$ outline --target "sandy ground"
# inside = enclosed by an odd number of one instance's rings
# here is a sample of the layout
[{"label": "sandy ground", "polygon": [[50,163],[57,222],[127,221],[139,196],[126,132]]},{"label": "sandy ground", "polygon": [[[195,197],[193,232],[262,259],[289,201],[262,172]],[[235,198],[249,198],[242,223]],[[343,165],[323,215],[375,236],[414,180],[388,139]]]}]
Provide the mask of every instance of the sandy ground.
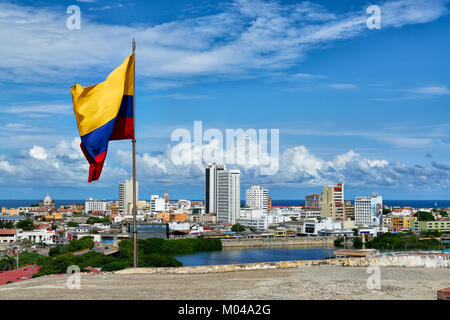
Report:
[{"label": "sandy ground", "polygon": [[164,300],[191,299],[217,299],[232,300],[251,299],[387,299],[391,300],[400,299],[436,300],[436,290],[450,286],[450,269],[440,268],[433,269],[427,268],[382,267],[380,270],[381,290],[368,290],[366,280],[371,276],[364,267],[317,266],[294,269],[262,270],[238,272],[183,275],[177,274],[119,275],[113,274],[81,275],[81,289],[70,289],[66,288],[67,275],[53,275],[0,286],[0,300],[11,299],[42,300],[61,299],[86,299],[90,300],[103,299],[160,299]]}]

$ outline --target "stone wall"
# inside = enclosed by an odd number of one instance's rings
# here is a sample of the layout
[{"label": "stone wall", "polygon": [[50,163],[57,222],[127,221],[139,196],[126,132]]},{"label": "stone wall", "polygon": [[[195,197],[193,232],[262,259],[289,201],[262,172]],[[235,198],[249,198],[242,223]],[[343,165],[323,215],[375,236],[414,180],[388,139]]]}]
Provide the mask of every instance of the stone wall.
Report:
[{"label": "stone wall", "polygon": [[438,254],[433,255],[412,255],[390,256],[382,256],[362,258],[346,258],[336,259],[314,260],[290,261],[254,263],[207,266],[183,267],[153,268],[130,268],[114,272],[117,274],[175,273],[176,274],[194,274],[243,271],[273,269],[300,268],[306,266],[318,266],[329,265],[345,267],[366,267],[370,266],[391,267],[415,267],[438,268],[450,268],[450,255]]},{"label": "stone wall", "polygon": [[333,245],[336,238],[334,237],[297,237],[293,238],[277,238],[255,239],[221,239],[222,245],[224,247],[260,247],[283,246],[310,245]]}]

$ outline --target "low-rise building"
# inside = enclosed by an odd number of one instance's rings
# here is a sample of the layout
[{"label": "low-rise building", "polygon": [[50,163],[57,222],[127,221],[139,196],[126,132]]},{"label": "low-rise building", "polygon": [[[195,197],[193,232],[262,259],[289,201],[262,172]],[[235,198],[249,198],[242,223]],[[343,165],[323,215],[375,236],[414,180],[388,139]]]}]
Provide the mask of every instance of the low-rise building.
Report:
[{"label": "low-rise building", "polygon": [[408,215],[393,215],[391,219],[392,223],[391,224],[392,226],[390,231],[400,231],[410,229],[411,222],[417,220],[417,217],[412,216]]},{"label": "low-rise building", "polygon": [[89,199],[85,201],[84,211],[85,213],[86,214],[97,211],[107,211],[108,209],[108,205],[107,201],[103,200],[94,200],[93,198],[89,198]]},{"label": "low-rise building", "polygon": [[410,229],[414,231],[435,231],[446,232],[450,232],[450,221],[446,220],[423,221],[422,221],[419,221],[415,220],[410,222]]},{"label": "low-rise building", "polygon": [[165,223],[172,222],[183,222],[188,221],[188,217],[187,213],[175,213],[163,212],[157,214],[157,218],[161,220]]},{"label": "low-rise building", "polygon": [[16,240],[16,229],[0,229],[0,243],[7,244],[11,244],[15,242]]},{"label": "low-rise building", "polygon": [[49,228],[45,229],[31,230],[27,230],[17,229],[16,235],[16,239],[17,241],[24,240],[29,240],[35,243],[39,243],[42,242],[46,244],[55,244],[58,236],[56,232],[57,231],[52,230]]}]

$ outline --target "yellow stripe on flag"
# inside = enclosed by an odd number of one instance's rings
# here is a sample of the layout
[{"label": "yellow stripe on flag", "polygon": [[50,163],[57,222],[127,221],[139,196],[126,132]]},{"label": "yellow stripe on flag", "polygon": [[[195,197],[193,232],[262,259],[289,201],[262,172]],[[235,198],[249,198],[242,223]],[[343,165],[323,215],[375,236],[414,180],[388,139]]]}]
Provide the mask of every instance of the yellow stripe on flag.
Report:
[{"label": "yellow stripe on flag", "polygon": [[105,81],[94,86],[84,87],[78,84],[71,87],[73,103],[73,107],[80,135],[83,136],[97,129],[113,119],[117,116],[124,95],[134,95],[134,53],[131,56],[127,57],[123,63],[109,75]]}]

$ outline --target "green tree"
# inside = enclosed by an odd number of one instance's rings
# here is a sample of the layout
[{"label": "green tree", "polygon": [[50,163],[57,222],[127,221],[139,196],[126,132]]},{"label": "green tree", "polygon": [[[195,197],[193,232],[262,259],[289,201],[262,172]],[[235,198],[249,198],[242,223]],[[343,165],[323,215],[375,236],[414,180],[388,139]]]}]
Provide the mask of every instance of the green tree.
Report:
[{"label": "green tree", "polygon": [[98,217],[96,217],[92,216],[88,218],[86,222],[87,224],[104,223],[111,223],[111,220],[107,217],[102,218]]},{"label": "green tree", "polygon": [[73,221],[71,221],[67,223],[67,227],[77,227],[78,225],[79,224]]},{"label": "green tree", "polygon": [[23,221],[19,221],[16,225],[17,228],[27,231],[32,230],[34,230],[34,223],[32,221],[28,220],[21,220]]},{"label": "green tree", "polygon": [[419,211],[414,214],[414,217],[418,217],[418,220],[421,221],[433,221],[435,220],[434,215],[430,212],[423,211]]},{"label": "green tree", "polygon": [[334,240],[334,245],[339,247],[342,246],[343,239],[340,237]]},{"label": "green tree", "polygon": [[236,232],[240,232],[245,231],[245,227],[238,223],[237,223],[233,225],[231,229],[231,231]]},{"label": "green tree", "polygon": [[355,237],[353,240],[353,247],[356,249],[361,249],[363,246],[362,238],[360,237]]}]

